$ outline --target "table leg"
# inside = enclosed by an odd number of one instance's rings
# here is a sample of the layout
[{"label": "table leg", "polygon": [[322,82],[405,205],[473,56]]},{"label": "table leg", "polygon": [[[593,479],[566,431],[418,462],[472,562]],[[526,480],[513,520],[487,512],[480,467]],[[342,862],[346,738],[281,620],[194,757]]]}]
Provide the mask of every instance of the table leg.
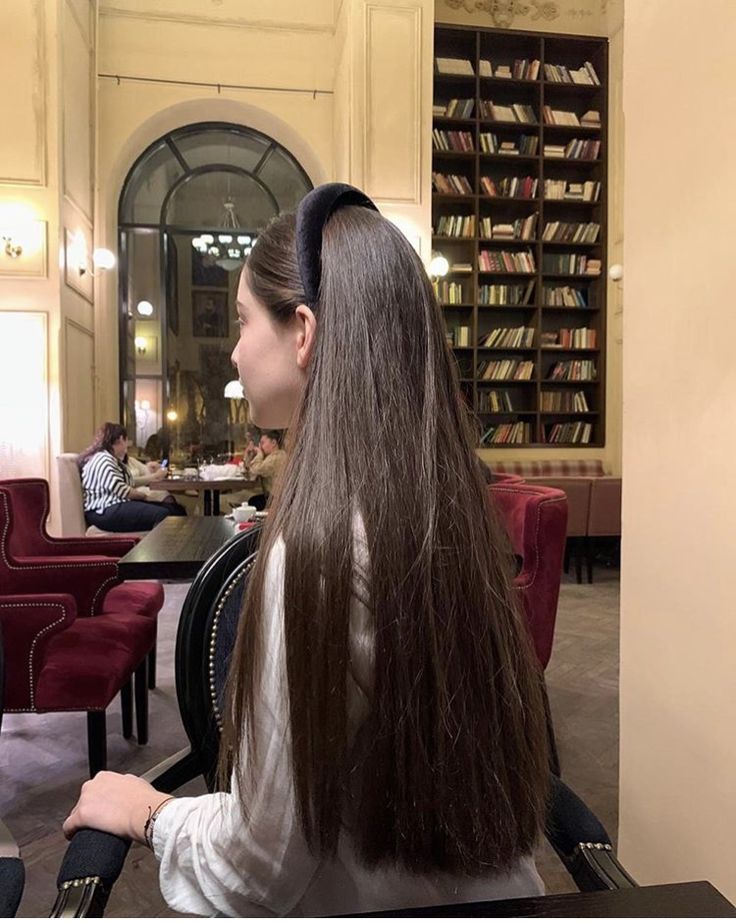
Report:
[{"label": "table leg", "polygon": [[209,490],[203,490],[203,501],[204,515],[208,516],[212,515],[212,492]]},{"label": "table leg", "polygon": [[216,516],[220,516],[220,491],[215,490],[213,493],[212,511],[212,515]]}]

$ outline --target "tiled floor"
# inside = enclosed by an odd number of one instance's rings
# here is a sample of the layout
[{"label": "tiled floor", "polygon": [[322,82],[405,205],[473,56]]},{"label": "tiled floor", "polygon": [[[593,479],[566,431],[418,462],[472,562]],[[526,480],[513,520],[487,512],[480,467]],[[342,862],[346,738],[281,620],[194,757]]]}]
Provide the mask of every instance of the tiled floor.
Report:
[{"label": "tiled floor", "polygon": [[[546,673],[564,778],[586,800],[614,836],[617,828],[618,670],[618,571],[598,570],[592,587],[563,581],[553,656]],[[47,916],[55,897],[55,879],[66,844],[59,826],[73,804],[86,772],[86,725],[84,715],[57,715],[39,716],[6,715],[0,737],[0,814],[21,846],[27,872],[26,888],[19,916]],[[166,585],[166,604],[159,621],[159,688],[151,694],[151,744],[142,748],[121,738],[119,705],[111,707],[108,719],[109,768],[120,771],[142,773],[186,743],[178,716],[173,680],[173,653],[178,613],[187,588],[183,585]],[[172,916],[158,892],[156,861],[144,847],[134,847],[108,906],[108,916]],[[549,891],[575,890],[549,846],[540,847],[538,862]],[[196,781],[185,793],[194,794],[205,789]]]}]

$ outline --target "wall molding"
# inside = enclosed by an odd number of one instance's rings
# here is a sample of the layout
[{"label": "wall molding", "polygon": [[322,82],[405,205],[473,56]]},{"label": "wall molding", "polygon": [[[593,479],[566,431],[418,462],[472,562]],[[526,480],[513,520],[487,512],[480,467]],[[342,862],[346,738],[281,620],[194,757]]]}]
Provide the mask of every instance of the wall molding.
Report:
[{"label": "wall molding", "polygon": [[101,5],[99,9],[100,17],[104,17],[152,22],[167,22],[179,25],[232,28],[260,31],[322,34],[332,36],[335,32],[335,23],[314,23],[281,22],[274,20],[250,20],[242,17],[216,18],[210,16],[187,14],[173,14],[160,11],[136,11],[118,7]]},{"label": "wall molding", "polygon": [[42,187],[47,186],[47,163],[48,159],[47,142],[47,115],[46,100],[48,93],[47,51],[46,44],[46,21],[44,0],[30,0],[36,27],[36,36],[33,71],[35,79],[31,91],[31,100],[35,118],[36,137],[35,150],[35,173],[29,176],[0,176],[0,186],[11,185]]},{"label": "wall molding", "polygon": [[[364,115],[366,129],[363,134],[363,159],[364,181],[368,187],[369,194],[388,204],[407,205],[421,205],[421,142],[419,130],[421,125],[421,74],[420,70],[422,47],[422,9],[415,6],[402,6],[377,3],[367,3],[365,9],[365,39],[366,52],[364,94]],[[391,15],[404,14],[413,26],[413,37],[409,65],[413,79],[412,110],[407,117],[407,124],[411,126],[412,138],[407,154],[410,164],[410,183],[413,190],[404,196],[385,196],[373,187],[371,181],[371,157],[370,140],[373,134],[371,122],[373,53],[374,49],[373,32],[377,15],[382,13]]]}]

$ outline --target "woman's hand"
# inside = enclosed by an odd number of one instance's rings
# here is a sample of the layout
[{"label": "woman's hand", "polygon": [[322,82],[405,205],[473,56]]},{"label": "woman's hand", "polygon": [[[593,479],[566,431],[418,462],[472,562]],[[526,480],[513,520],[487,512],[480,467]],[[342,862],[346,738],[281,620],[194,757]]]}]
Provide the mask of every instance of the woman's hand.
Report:
[{"label": "woman's hand", "polygon": [[87,827],[104,831],[144,843],[144,825],[154,810],[168,797],[137,776],[130,774],[123,775],[102,770],[91,780],[84,783],[77,803],[63,824],[63,832],[68,840],[79,829]]},{"label": "woman's hand", "polygon": [[150,481],[157,481],[162,480],[166,478],[168,474],[168,469],[164,467],[159,467],[153,474]]}]

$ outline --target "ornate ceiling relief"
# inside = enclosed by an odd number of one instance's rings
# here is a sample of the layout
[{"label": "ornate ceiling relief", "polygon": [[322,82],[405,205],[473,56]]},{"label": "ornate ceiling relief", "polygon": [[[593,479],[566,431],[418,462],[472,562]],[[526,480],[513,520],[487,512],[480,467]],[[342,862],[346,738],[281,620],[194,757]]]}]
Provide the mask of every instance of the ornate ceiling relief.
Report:
[{"label": "ornate ceiling relief", "polygon": [[579,0],[569,5],[562,0],[443,0],[446,6],[454,10],[462,9],[469,14],[478,13],[486,13],[497,27],[508,28],[512,26],[517,18],[527,18],[529,22],[550,21],[566,16],[575,19],[594,15],[594,12],[605,14],[611,0]]},{"label": "ornate ceiling relief", "polygon": [[558,0],[443,0],[449,8],[456,10],[462,8],[468,13],[481,12],[487,13],[491,18],[495,26],[503,28],[511,27],[517,17],[529,17],[530,21],[543,20],[552,20],[558,18],[560,14]]}]

